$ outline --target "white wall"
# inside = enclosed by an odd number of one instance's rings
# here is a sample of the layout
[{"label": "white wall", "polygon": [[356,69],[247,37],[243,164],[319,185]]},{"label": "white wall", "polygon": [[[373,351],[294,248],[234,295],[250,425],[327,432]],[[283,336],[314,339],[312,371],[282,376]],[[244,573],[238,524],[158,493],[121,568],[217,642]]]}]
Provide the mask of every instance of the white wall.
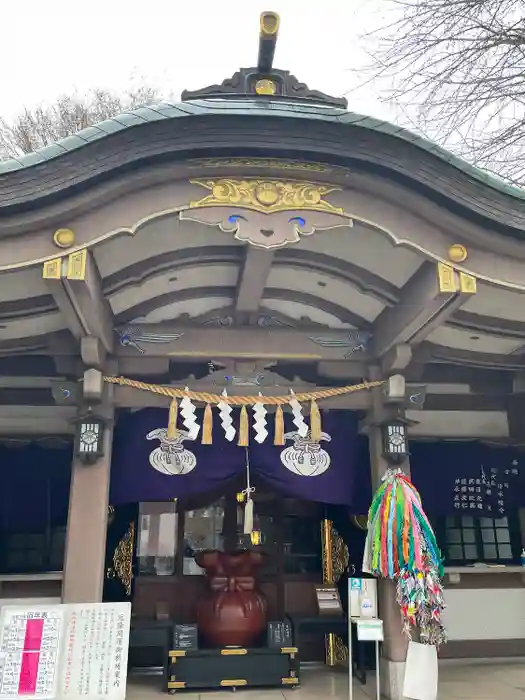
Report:
[{"label": "white wall", "polygon": [[460,589],[446,588],[445,593],[445,602],[447,607],[443,615],[443,621],[447,629],[450,641],[471,640],[520,639],[525,638],[525,588],[506,589],[502,588],[488,589]]}]

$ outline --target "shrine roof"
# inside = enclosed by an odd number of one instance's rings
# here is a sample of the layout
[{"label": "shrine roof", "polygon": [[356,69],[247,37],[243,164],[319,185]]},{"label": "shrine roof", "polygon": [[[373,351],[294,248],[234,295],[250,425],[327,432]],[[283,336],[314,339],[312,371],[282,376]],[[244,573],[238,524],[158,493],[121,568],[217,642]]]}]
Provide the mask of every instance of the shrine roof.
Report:
[{"label": "shrine roof", "polygon": [[165,102],[128,111],[84,129],[55,143],[27,154],[0,162],[0,175],[48,162],[119,132],[125,131],[148,123],[192,117],[213,115],[240,116],[257,116],[314,120],[342,124],[387,135],[415,146],[492,188],[520,200],[525,200],[525,190],[506,182],[501,178],[471,164],[431,141],[407,129],[386,121],[338,108],[312,104],[287,102],[282,99],[268,100],[242,98],[234,100],[204,99],[177,103]]},{"label": "shrine roof", "polygon": [[257,96],[244,97],[192,99],[179,103],[166,102],[129,111],[83,130],[43,149],[0,163],[0,216],[11,216],[59,202],[88,189],[146,166],[202,158],[263,156],[322,163],[388,179],[416,192],[440,206],[483,227],[521,241],[525,240],[525,191],[468,163],[428,140],[406,129],[381,120],[347,111],[343,108],[309,102]]}]

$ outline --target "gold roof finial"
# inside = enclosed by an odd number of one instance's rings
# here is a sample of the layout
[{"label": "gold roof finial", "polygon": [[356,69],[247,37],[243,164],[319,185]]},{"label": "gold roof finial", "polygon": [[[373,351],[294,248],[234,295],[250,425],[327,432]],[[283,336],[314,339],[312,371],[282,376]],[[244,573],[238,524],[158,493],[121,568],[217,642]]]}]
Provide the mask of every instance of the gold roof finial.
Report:
[{"label": "gold roof finial", "polygon": [[259,73],[270,73],[273,67],[273,63],[280,22],[279,14],[271,11],[261,13],[260,18],[259,49],[257,67]]}]

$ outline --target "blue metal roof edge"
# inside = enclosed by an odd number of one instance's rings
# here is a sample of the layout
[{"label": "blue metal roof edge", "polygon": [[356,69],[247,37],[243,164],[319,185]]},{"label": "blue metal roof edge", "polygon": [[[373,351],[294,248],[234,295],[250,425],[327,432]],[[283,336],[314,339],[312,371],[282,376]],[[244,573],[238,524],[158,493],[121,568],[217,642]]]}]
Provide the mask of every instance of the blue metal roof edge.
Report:
[{"label": "blue metal roof edge", "polygon": [[375,118],[351,112],[338,108],[309,105],[280,101],[264,101],[245,99],[231,100],[200,100],[175,104],[166,102],[138,108],[84,129],[75,134],[34,152],[0,162],[0,175],[41,164],[47,162],[112,134],[150,122],[208,114],[263,115],[267,117],[281,117],[309,119],[342,123],[382,133],[407,142],[429,153],[489,187],[516,199],[525,200],[525,190],[469,163],[429,140],[409,130]]}]

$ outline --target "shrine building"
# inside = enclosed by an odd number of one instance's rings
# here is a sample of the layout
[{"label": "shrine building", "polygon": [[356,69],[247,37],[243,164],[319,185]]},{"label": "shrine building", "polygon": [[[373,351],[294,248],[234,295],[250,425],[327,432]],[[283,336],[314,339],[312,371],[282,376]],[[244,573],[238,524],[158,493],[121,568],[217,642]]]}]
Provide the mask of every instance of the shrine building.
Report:
[{"label": "shrine building", "polygon": [[[361,571],[368,506],[388,464],[399,463],[418,488],[444,557],[449,642],[440,651],[443,658],[505,658],[525,655],[525,570],[520,564],[525,532],[525,193],[401,127],[348,111],[347,99],[318,92],[272,64],[280,19],[272,12],[262,14],[257,65],[239,70],[221,84],[184,91],[180,102],[142,107],[90,127],[45,148],[0,163],[0,605],[12,601],[89,602],[132,601],[131,664],[160,666],[158,651],[140,636],[145,629],[162,635],[168,624],[195,622],[195,607],[206,585],[195,555],[204,550],[260,549],[266,556],[259,583],[271,620],[314,618],[318,613],[314,586],[336,583],[347,570]],[[384,622],[381,668],[384,692],[395,699],[407,649],[392,585],[379,580],[379,614]],[[299,659],[332,665],[345,662],[345,639],[320,627],[301,636]],[[242,524],[243,502],[253,493],[253,525],[247,541]]]}]

